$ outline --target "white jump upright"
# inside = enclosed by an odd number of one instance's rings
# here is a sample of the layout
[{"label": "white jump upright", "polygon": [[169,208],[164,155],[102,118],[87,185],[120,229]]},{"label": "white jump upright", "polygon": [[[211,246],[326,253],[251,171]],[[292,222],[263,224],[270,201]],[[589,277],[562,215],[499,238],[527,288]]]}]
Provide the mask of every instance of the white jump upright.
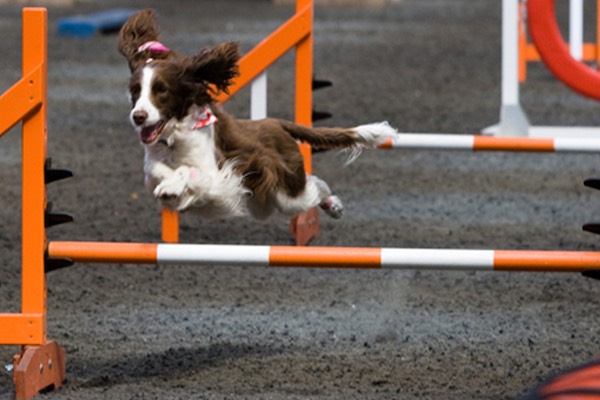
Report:
[{"label": "white jump upright", "polygon": [[484,131],[484,133],[491,133],[498,136],[528,136],[529,121],[520,104],[519,93],[519,76],[518,72],[519,66],[518,47],[519,35],[518,27],[519,5],[518,0],[503,0],[502,5],[502,23],[501,27],[502,31],[501,36],[502,41],[501,66],[501,98],[500,121],[498,125],[498,129],[494,132]]},{"label": "white jump upright", "polygon": [[250,118],[253,120],[258,120],[263,119],[267,117],[267,74],[265,70],[252,81],[251,86],[250,111]]},{"label": "white jump upright", "polygon": [[583,59],[583,23],[584,7],[583,0],[571,0],[569,4],[569,42],[570,52],[573,57],[574,58],[579,61]]}]

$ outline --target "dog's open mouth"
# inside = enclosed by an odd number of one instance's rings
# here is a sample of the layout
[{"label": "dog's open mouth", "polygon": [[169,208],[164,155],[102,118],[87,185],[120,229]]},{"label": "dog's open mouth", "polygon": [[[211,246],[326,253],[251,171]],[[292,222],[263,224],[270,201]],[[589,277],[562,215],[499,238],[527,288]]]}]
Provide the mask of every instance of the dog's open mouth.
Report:
[{"label": "dog's open mouth", "polygon": [[140,135],[141,141],[146,144],[154,142],[158,137],[162,131],[165,125],[165,121],[161,120],[153,125],[142,128]]}]

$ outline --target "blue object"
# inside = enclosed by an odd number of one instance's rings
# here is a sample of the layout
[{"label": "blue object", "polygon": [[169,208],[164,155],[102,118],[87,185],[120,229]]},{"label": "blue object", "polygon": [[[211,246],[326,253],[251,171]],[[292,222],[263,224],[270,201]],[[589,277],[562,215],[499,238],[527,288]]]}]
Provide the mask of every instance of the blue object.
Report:
[{"label": "blue object", "polygon": [[62,18],[58,22],[58,30],[57,32],[59,36],[72,36],[84,38],[88,38],[94,36],[97,32],[104,33],[109,33],[118,31],[131,15],[138,11],[135,9],[113,9],[111,10],[93,13]]}]

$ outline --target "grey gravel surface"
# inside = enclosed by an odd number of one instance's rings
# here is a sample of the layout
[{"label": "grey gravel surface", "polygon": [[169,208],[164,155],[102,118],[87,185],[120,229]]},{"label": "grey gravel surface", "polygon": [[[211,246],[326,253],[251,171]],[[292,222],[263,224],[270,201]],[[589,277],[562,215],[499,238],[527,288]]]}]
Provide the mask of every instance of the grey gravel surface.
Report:
[{"label": "grey gravel surface", "polygon": [[[553,373],[588,360],[599,353],[598,314],[593,311],[600,294],[600,283],[575,274],[281,269],[215,266],[80,265],[48,274],[48,335],[66,349],[68,381],[61,389],[39,397],[51,399],[499,399],[519,397]],[[600,237],[581,232],[581,225],[598,217],[600,193],[583,187],[582,180],[598,175],[598,155],[558,155],[421,151],[367,151],[352,165],[342,168],[344,157],[334,153],[318,154],[314,160],[315,173],[329,182],[346,204],[346,216],[337,222],[322,216],[322,234],[312,245],[394,247],[501,249],[598,250]],[[55,209],[75,213],[76,223],[48,230],[49,239],[154,242],[160,239],[159,208],[143,187],[141,146],[128,124],[127,65],[116,50],[116,35],[102,35],[86,40],[56,36],[57,19],[64,16],[122,6],[157,8],[166,45],[191,53],[224,40],[237,40],[247,52],[293,13],[293,7],[273,6],[269,0],[177,1],[109,1],[77,3],[76,7],[49,9],[49,151],[55,166],[73,168],[77,177],[48,187]],[[420,1],[402,0],[382,9],[316,9],[315,14],[315,75],[333,81],[333,87],[314,93],[315,108],[333,113],[333,118],[318,125],[348,126],[385,119],[402,131],[475,133],[498,120],[500,93],[500,1],[487,0]],[[20,138],[16,128],[0,141],[1,219],[5,228],[0,232],[0,312],[18,311],[20,299]],[[552,78],[542,65],[532,65],[521,98],[533,123],[547,125],[599,125],[599,103],[576,96]],[[180,240],[187,243],[290,244],[287,219],[279,216],[262,223],[249,220],[199,220],[183,217]],[[0,5],[0,91],[20,78],[20,7]],[[269,114],[293,119],[293,53],[287,55],[269,70]],[[248,116],[248,92],[242,92],[227,105],[228,110],[242,117]],[[12,399],[11,375],[0,367],[0,399]],[[17,347],[0,347],[0,365],[9,364]]]}]

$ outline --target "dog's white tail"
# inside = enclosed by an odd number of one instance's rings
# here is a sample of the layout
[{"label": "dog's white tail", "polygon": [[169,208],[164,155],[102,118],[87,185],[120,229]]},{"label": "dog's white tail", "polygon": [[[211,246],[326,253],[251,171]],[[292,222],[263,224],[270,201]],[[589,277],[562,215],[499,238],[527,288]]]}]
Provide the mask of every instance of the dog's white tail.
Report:
[{"label": "dog's white tail", "polygon": [[391,126],[387,121],[368,124],[358,126],[352,129],[356,134],[364,140],[366,147],[375,147],[384,143],[398,134],[397,130]]},{"label": "dog's white tail", "polygon": [[388,141],[393,138],[398,134],[397,130],[390,125],[387,121],[382,122],[372,123],[358,126],[351,129],[355,134],[361,138],[362,143],[358,146],[350,149],[350,153],[345,165],[352,163],[361,153],[363,148],[373,148],[386,143]]},{"label": "dog's white tail", "polygon": [[347,163],[351,162],[359,156],[362,148],[372,148],[385,143],[390,139],[397,135],[397,131],[386,122],[373,123],[362,125],[352,128],[329,128],[321,127],[309,128],[284,120],[278,120],[284,130],[296,139],[309,143],[313,149],[319,151],[335,149],[343,149],[350,154]]}]

